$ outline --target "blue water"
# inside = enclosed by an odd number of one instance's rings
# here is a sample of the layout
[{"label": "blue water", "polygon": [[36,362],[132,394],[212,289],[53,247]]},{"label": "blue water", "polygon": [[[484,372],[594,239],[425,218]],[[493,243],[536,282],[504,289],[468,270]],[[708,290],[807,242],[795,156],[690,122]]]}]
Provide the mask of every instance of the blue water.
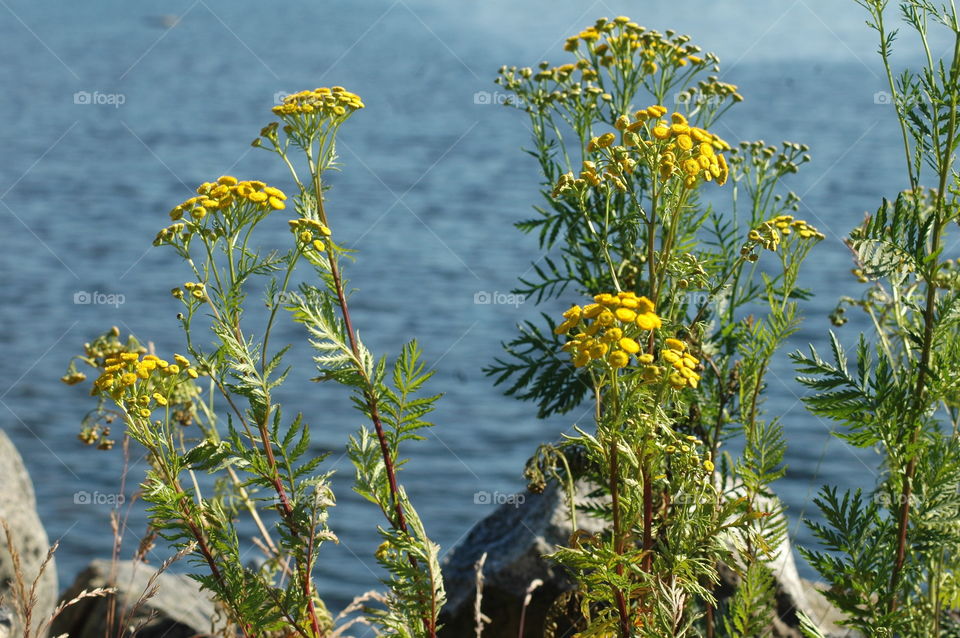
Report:
[{"label": "blue water", "polygon": [[[650,27],[683,31],[725,60],[723,79],[738,84],[748,100],[726,117],[721,134],[728,139],[796,140],[810,144],[814,160],[789,186],[804,197],[803,215],[829,235],[807,265],[803,281],[817,292],[792,347],[825,343],[829,313],[839,295],[859,294],[841,238],[870,208],[902,186],[902,158],[890,108],[874,105],[874,93],[886,88],[861,11],[851,0],[638,3],[373,1],[349,3],[169,1],[157,6],[113,0],[90,3],[0,0],[0,138],[4,154],[0,176],[0,425],[17,443],[34,477],[41,515],[52,538],[63,538],[57,557],[62,586],[92,558],[110,555],[109,507],[74,503],[75,491],[117,493],[124,455],[87,449],[76,440],[77,424],[92,404],[83,391],[58,384],[66,361],[84,341],[113,325],[155,342],[159,353],[183,349],[168,290],[188,277],[170,251],[149,246],[171,206],[188,196],[196,184],[224,173],[286,185],[282,166],[248,144],[267,120],[275,92],[340,83],[363,96],[368,107],[343,129],[339,147],[343,168],[330,195],[330,211],[339,239],[360,252],[350,271],[356,323],[373,351],[388,354],[416,335],[437,372],[432,388],[446,393],[427,441],[407,447],[412,460],[401,476],[434,538],[448,549],[493,507],[473,504],[476,491],[517,492],[523,463],[539,442],[557,438],[580,414],[538,422],[533,406],[502,397],[481,372],[521,320],[537,316],[533,305],[475,305],[476,292],[507,292],[538,255],[535,243],[510,226],[538,203],[536,166],[518,148],[527,143],[524,117],[510,109],[475,103],[475,92],[496,90],[491,82],[498,66],[560,59],[562,40],[600,15],[627,14]],[[345,438],[361,421],[338,392],[309,383],[309,350],[301,347],[289,357],[296,370],[282,393],[288,413],[302,410],[313,425],[315,451],[329,450],[339,499],[330,522],[343,543],[324,549],[319,565],[321,593],[335,609],[378,582],[374,560],[376,512],[349,492],[353,471],[342,454]],[[771,370],[768,407],[787,427],[789,472],[778,488],[795,520],[816,514],[810,500],[820,483],[870,485],[876,460],[871,453],[855,454],[828,434],[831,426],[805,413],[785,353]],[[122,294],[120,306],[74,304],[78,291]],[[123,105],[73,103],[77,91],[123,96]],[[134,507],[124,554],[131,554],[143,529],[143,514]],[[267,231],[268,241],[285,241],[286,225],[279,215]],[[167,30],[157,13],[183,16],[179,25]],[[275,341],[301,339],[295,328],[285,327]],[[802,525],[795,525],[799,542],[810,541]]]}]

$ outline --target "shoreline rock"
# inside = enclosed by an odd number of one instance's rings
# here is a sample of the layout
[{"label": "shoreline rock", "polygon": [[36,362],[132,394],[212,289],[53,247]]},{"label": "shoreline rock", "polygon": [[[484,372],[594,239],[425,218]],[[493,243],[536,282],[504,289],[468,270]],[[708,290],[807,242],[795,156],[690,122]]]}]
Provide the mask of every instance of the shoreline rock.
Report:
[{"label": "shoreline rock", "polygon": [[[475,564],[486,552],[481,612],[492,620],[484,632],[484,638],[512,638],[518,636],[523,599],[531,582],[539,578],[543,583],[533,594],[526,612],[525,637],[539,637],[549,607],[557,597],[573,588],[573,583],[563,570],[542,557],[567,542],[572,533],[568,507],[562,488],[552,481],[542,494],[524,494],[522,498],[512,499],[475,524],[463,541],[449,552],[442,564],[448,599],[440,618],[445,627],[440,633],[442,638],[457,638],[474,634]],[[854,636],[836,625],[839,615],[824,598],[815,584],[799,577],[789,539],[778,550],[778,557],[771,565],[777,584],[777,614],[772,627],[777,638],[801,638],[797,610],[803,611],[822,628],[828,638],[846,638]],[[721,599],[731,595],[739,583],[733,571],[727,568],[721,570],[721,585],[717,592]],[[600,532],[607,523],[577,511],[577,527],[592,533]],[[587,503],[588,485],[577,483],[576,503],[581,506]]]},{"label": "shoreline rock", "polygon": [[[67,634],[72,638],[101,638],[106,635],[130,635],[130,628],[139,627],[136,633],[137,638],[189,638],[210,633],[215,609],[214,604],[196,581],[183,574],[161,573],[148,564],[131,561],[118,561],[114,569],[111,561],[99,559],[90,563],[61,597],[61,602],[70,600],[84,590],[90,590],[100,587],[116,587],[118,591],[114,596],[87,598],[65,609],[53,624],[51,635]],[[107,613],[113,598],[117,601],[114,626],[107,631]],[[147,596],[155,588],[155,594]]]},{"label": "shoreline rock", "polygon": [[[41,566],[46,558],[50,545],[46,532],[37,513],[33,483],[18,451],[5,432],[0,428],[0,516],[9,525],[14,545],[20,558],[23,579],[28,590],[38,575]],[[0,637],[5,627],[9,627],[9,636],[21,636],[23,631],[16,614],[12,613],[13,606],[11,586],[16,578],[5,535],[0,528],[0,595],[5,601],[7,620],[3,619],[5,611],[0,608]],[[40,577],[36,592],[37,601],[33,609],[33,626],[48,619],[55,607],[58,593],[58,581],[55,559],[51,559]]]}]

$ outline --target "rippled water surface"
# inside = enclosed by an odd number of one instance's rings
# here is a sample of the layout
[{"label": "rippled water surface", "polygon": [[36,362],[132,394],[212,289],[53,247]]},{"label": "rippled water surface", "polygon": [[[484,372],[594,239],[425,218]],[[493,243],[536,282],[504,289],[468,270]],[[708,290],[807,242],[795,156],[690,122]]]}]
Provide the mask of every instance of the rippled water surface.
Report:
[{"label": "rippled water surface", "polygon": [[[538,422],[532,406],[502,397],[481,372],[520,320],[536,316],[534,305],[476,305],[476,292],[506,292],[538,256],[535,243],[510,226],[537,202],[536,166],[518,149],[527,142],[523,116],[509,109],[476,102],[480,90],[496,101],[492,80],[498,66],[560,59],[562,40],[600,15],[628,14],[649,27],[683,31],[724,60],[723,79],[740,85],[747,100],[725,118],[721,133],[727,139],[797,140],[810,144],[814,160],[789,186],[804,197],[803,213],[830,235],[807,265],[804,282],[818,293],[792,346],[825,343],[829,313],[839,295],[858,293],[840,237],[903,182],[892,111],[874,103],[874,94],[885,88],[861,11],[852,1],[828,0],[643,3],[369,1],[348,3],[169,1],[161,5],[110,1],[94,3],[6,0],[0,3],[0,137],[4,155],[0,168],[0,423],[17,443],[34,477],[41,515],[52,537],[64,537],[57,559],[63,585],[91,558],[110,555],[109,507],[74,503],[76,490],[115,494],[123,455],[86,449],[76,439],[77,423],[91,404],[83,391],[57,383],[67,360],[83,342],[113,324],[155,342],[161,353],[180,348],[175,303],[166,292],[188,276],[169,251],[149,246],[167,211],[198,183],[227,172],[283,185],[286,175],[272,157],[248,145],[266,121],[276,92],[341,83],[363,96],[367,106],[340,134],[342,170],[329,202],[339,237],[360,253],[350,272],[357,324],[375,352],[393,352],[415,335],[437,371],[432,387],[446,393],[427,441],[408,448],[413,459],[402,476],[435,539],[449,549],[493,506],[473,503],[476,491],[509,493],[521,489],[521,465],[540,441],[557,438],[580,414]],[[289,356],[296,370],[281,395],[288,412],[302,411],[314,425],[314,449],[331,451],[339,501],[330,521],[343,542],[324,551],[320,564],[322,592],[334,608],[377,583],[373,559],[377,513],[349,492],[352,470],[342,455],[345,437],[360,424],[338,393],[310,383],[309,351],[302,347]],[[768,409],[782,416],[789,440],[789,473],[778,487],[794,520],[815,514],[809,499],[822,482],[869,486],[876,459],[868,453],[856,455],[828,435],[830,426],[804,413],[785,353],[771,372]],[[120,306],[73,303],[79,291],[123,295]],[[121,94],[123,104],[74,104],[74,94],[86,91],[94,101]],[[286,239],[285,221],[278,216],[268,229],[268,242]],[[134,508],[130,529],[141,534],[143,515]],[[300,340],[295,328],[285,327],[277,339]],[[160,13],[183,16],[174,29]],[[802,525],[795,526],[799,542],[810,540]]]}]

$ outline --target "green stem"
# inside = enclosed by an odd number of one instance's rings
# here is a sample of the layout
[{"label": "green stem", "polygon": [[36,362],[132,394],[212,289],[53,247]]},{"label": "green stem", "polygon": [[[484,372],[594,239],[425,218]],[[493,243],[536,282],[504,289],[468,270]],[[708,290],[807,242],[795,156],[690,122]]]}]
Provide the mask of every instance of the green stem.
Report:
[{"label": "green stem", "polygon": [[[890,612],[896,611],[898,603],[897,589],[905,560],[911,499],[917,460],[915,450],[922,428],[923,401],[931,359],[934,329],[936,318],[937,288],[935,280],[940,263],[934,259],[926,274],[926,300],[923,317],[924,328],[912,416],[908,423],[914,423],[910,439],[910,457],[903,477],[898,528],[897,550],[890,581]],[[943,209],[945,200],[945,191],[952,164],[952,153],[957,127],[957,88],[951,95],[951,108],[946,140],[942,147],[938,144],[940,176],[934,214],[930,252],[930,256],[935,256],[940,252],[943,228],[947,215]],[[952,67],[955,71],[960,60],[960,33],[956,33]]]}]

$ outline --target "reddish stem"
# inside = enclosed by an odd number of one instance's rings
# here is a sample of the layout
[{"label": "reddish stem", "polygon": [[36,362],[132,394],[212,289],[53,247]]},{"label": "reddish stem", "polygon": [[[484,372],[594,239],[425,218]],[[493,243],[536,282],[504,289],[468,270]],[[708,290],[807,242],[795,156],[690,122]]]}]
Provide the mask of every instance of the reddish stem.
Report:
[{"label": "reddish stem", "polygon": [[[334,282],[340,308],[351,349],[357,362],[359,371],[366,381],[368,386],[365,396],[380,447],[396,519],[390,523],[405,534],[409,533],[399,496],[399,489],[394,464],[379,412],[377,399],[372,390],[371,382],[360,364],[360,351],[356,338],[342,280],[332,247],[328,246],[327,253],[331,276]],[[319,171],[315,176],[315,185],[317,206],[322,223],[329,228],[329,224],[323,207]],[[435,612],[423,620],[424,626],[431,638],[436,638],[436,628],[433,621]],[[412,555],[408,555],[409,561],[414,570],[418,570],[418,563]],[[431,595],[431,608],[435,611],[436,599]]]},{"label": "reddish stem", "polygon": [[[292,520],[293,508],[290,503],[281,479],[277,470],[277,465],[272,448],[272,441],[266,425],[270,412],[266,412],[263,421],[258,425],[262,441],[272,475],[271,480],[280,500],[281,512],[288,525],[292,534],[299,538],[301,533]],[[305,597],[307,601],[307,610],[314,636],[319,637],[324,635],[321,630],[313,598],[311,577],[312,553],[312,536],[305,559],[307,565],[299,564],[299,570]]]}]

